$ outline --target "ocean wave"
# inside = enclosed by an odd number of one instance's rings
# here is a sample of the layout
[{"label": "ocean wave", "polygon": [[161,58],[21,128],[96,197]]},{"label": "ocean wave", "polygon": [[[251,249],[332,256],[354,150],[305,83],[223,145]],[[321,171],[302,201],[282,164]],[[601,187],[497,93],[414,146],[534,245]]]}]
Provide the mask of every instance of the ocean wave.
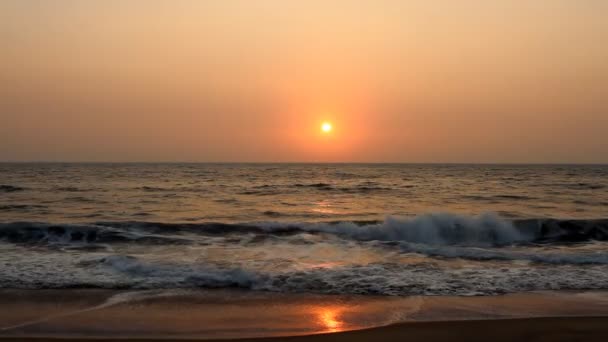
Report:
[{"label": "ocean wave", "polygon": [[41,205],[21,204],[9,204],[5,205],[0,205],[0,210],[9,211],[22,211],[26,212],[37,209],[46,209],[47,207],[48,206]]},{"label": "ocean wave", "polygon": [[87,192],[92,190],[90,189],[83,189],[76,187],[71,186],[67,186],[65,187],[57,187],[53,189],[54,191],[67,192]]},{"label": "ocean wave", "polygon": [[244,191],[240,192],[241,195],[266,195],[283,194],[287,192],[300,191],[311,191],[328,192],[358,194],[377,192],[382,192],[394,190],[395,189],[372,182],[364,182],[347,186],[338,186],[334,184],[320,182],[307,184],[303,183],[297,183],[284,185],[272,184],[266,184],[254,186]]},{"label": "ocean wave", "polygon": [[309,230],[316,230],[362,241],[403,241],[435,245],[471,245],[475,246],[500,245],[506,245],[521,242],[531,241],[531,237],[519,230],[511,223],[501,219],[496,215],[488,214],[472,217],[443,213],[422,215],[409,219],[390,217],[380,224],[360,226],[349,222],[330,225],[321,225],[309,227]]},{"label": "ocean wave", "polygon": [[580,182],[578,183],[572,183],[564,184],[565,187],[572,189],[592,190],[596,190],[603,189],[606,187],[604,184],[597,184]]},{"label": "ocean wave", "polygon": [[590,253],[547,253],[510,251],[506,251],[498,249],[487,249],[476,247],[443,246],[439,247],[419,244],[402,243],[400,246],[403,252],[410,253],[418,253],[433,257],[455,258],[482,261],[524,261],[542,264],[563,265],[594,265],[604,265],[608,264],[608,254],[601,253],[588,254]]},{"label": "ocean wave", "polygon": [[317,183],[307,184],[297,183],[292,186],[297,187],[301,187],[314,188],[328,190],[333,189],[332,185],[328,183]]},{"label": "ocean wave", "polygon": [[10,185],[0,185],[0,192],[7,192],[5,193],[21,191],[27,190],[23,187]]},{"label": "ocean wave", "polygon": [[129,230],[96,225],[85,225],[65,224],[61,225],[33,222],[0,223],[0,239],[11,243],[28,244],[49,244],[54,245],[61,244],[112,243],[130,242],[139,243],[171,244],[184,243],[184,240],[176,237],[170,237],[157,235]]},{"label": "ocean wave", "polygon": [[[596,240],[601,241],[608,240],[608,219],[586,220],[531,219],[511,221],[503,219],[494,214],[484,214],[477,216],[465,216],[446,213],[435,213],[417,216],[412,218],[388,217],[382,222],[361,221],[357,222],[297,223],[273,222],[235,224],[229,223],[170,223],[131,221],[119,222],[97,222],[89,224],[56,224],[33,222],[0,223],[0,240],[19,243],[52,241],[73,242],[92,242],[115,243],[125,242],[152,243],[187,243],[189,238],[181,233],[199,236],[211,235],[220,236],[239,234],[256,234],[262,236],[280,236],[300,234],[329,234],[345,240],[400,242],[440,246],[498,247],[516,244],[543,243],[570,243]],[[280,216],[280,213],[268,211],[266,216]]]},{"label": "ocean wave", "polygon": [[117,255],[114,255],[87,262],[90,264],[101,264],[110,267],[119,272],[124,273],[131,277],[160,278],[155,281],[158,282],[167,279],[177,280],[182,286],[191,287],[218,288],[232,287],[253,288],[257,282],[259,282],[261,277],[252,272],[250,272],[237,268],[226,269],[210,266],[193,265],[157,264],[143,262],[133,256]]},{"label": "ocean wave", "polygon": [[168,188],[149,186],[142,186],[135,189],[146,191],[149,192],[171,192],[176,191],[179,189],[173,188]]},{"label": "ocean wave", "polygon": [[431,213],[417,216],[413,218],[387,217],[384,222],[372,223],[342,222],[287,225],[283,223],[268,223],[260,225],[269,232],[281,231],[285,229],[300,230],[311,233],[328,233],[344,238],[362,241],[386,241],[405,242],[444,246],[502,246],[527,243],[580,242],[594,240],[602,241],[608,239],[608,219],[588,220],[567,220],[547,219],[505,220],[492,213],[488,213],[477,216],[465,216],[446,213]]}]

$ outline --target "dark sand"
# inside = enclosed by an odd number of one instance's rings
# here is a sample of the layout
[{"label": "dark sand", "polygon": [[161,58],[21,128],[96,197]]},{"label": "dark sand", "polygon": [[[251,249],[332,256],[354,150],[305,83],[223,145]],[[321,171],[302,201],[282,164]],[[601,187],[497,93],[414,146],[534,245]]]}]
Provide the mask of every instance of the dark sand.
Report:
[{"label": "dark sand", "polygon": [[162,290],[154,291],[75,290],[0,290],[0,341],[73,341],[77,340],[98,341],[207,340],[239,339],[243,341],[281,341],[482,341],[486,342],[509,341],[608,341],[608,291],[527,293],[485,297],[406,297],[334,296],[268,293],[247,291]]}]

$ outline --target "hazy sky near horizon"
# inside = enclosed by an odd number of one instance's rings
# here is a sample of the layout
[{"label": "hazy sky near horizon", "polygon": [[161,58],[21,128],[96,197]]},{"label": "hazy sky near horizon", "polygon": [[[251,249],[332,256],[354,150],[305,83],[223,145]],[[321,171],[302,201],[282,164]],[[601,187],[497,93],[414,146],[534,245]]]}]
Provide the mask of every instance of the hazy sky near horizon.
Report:
[{"label": "hazy sky near horizon", "polygon": [[[104,0],[4,0],[0,2],[0,161],[147,161],[446,162],[561,162],[608,163],[608,1],[586,0],[487,1],[312,0],[300,1],[268,0],[168,1]],[[323,135],[319,128],[323,121],[331,121],[335,131]]]}]

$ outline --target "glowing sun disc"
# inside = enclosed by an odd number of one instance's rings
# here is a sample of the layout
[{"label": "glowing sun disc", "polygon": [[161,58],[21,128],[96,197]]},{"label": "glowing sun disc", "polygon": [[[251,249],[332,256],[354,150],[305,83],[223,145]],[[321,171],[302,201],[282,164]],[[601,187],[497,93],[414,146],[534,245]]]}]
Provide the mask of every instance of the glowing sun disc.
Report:
[{"label": "glowing sun disc", "polygon": [[326,133],[327,133],[331,132],[333,128],[331,123],[327,122],[323,122],[321,126],[321,130]]}]

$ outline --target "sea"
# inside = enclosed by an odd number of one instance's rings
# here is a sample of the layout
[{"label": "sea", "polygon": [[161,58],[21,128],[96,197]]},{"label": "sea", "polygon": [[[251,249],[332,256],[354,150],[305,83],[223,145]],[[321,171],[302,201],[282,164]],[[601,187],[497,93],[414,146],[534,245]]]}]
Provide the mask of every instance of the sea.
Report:
[{"label": "sea", "polygon": [[400,296],[480,296],[532,291],[608,289],[608,165],[337,164],[76,163],[0,163],[0,289],[229,289],[283,293]]}]

